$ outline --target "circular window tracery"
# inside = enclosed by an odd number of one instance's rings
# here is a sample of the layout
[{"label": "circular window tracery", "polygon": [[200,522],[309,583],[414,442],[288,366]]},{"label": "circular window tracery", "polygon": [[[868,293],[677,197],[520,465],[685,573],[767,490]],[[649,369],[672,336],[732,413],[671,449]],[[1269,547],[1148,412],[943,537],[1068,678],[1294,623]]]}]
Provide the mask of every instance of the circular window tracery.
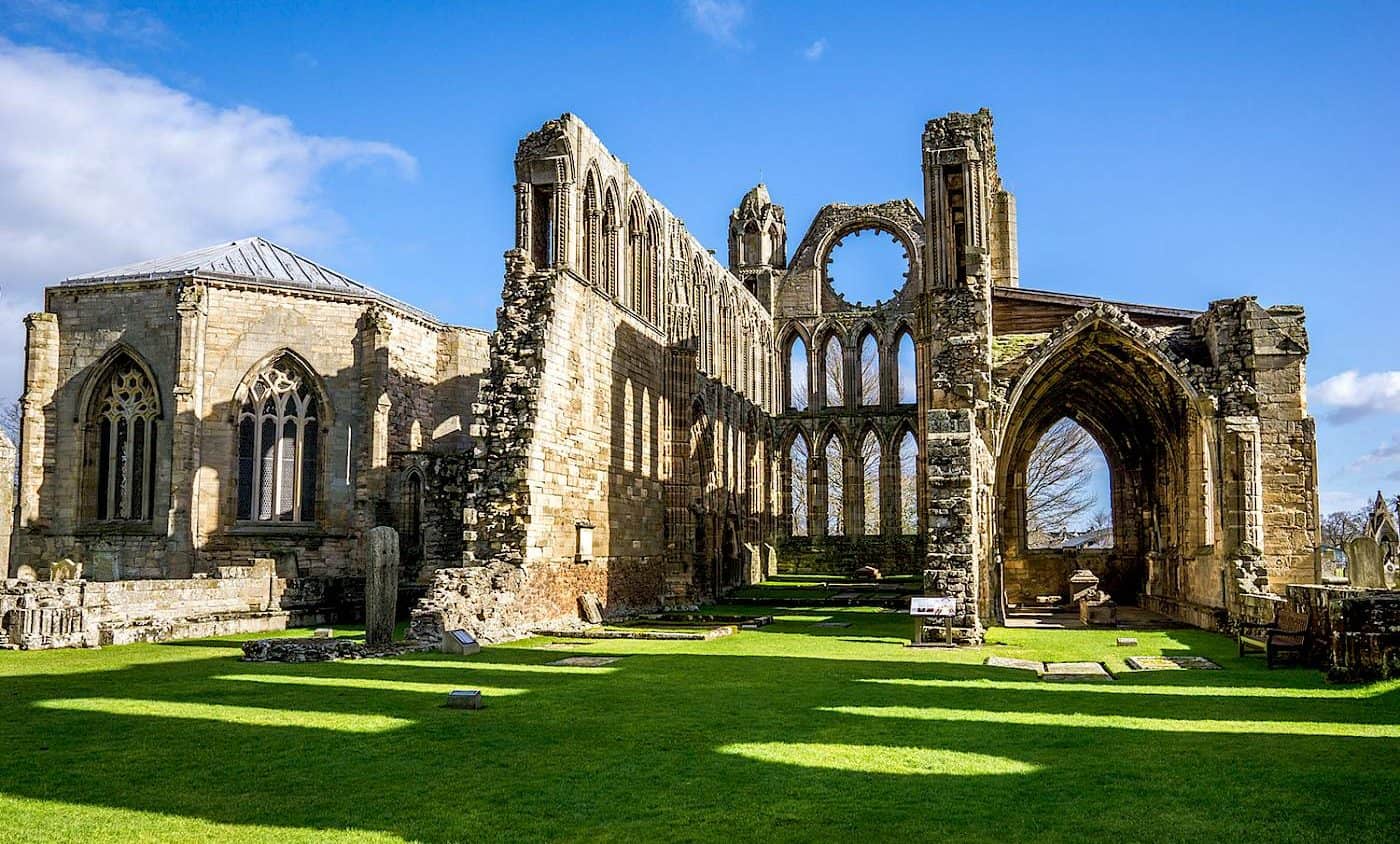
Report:
[{"label": "circular window tracery", "polygon": [[908,283],[913,265],[907,243],[886,227],[873,223],[852,228],[833,239],[826,253],[822,267],[827,284],[849,304],[865,307],[870,307],[896,299]]}]

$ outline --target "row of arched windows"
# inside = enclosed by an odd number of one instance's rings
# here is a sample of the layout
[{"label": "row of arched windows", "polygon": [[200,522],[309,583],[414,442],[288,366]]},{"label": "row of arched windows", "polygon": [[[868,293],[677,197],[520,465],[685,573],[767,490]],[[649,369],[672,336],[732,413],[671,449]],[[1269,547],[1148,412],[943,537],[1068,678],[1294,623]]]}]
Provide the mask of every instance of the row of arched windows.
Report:
[{"label": "row of arched windows", "polygon": [[[893,531],[907,536],[918,532],[918,444],[912,431],[906,430],[887,451],[873,429],[862,436],[858,453],[848,463],[842,439],[832,432],[815,456],[804,433],[794,435],[787,454],[786,479],[787,514],[792,535],[802,537],[822,533],[827,536],[863,535],[874,536]],[[824,522],[820,525],[812,523],[815,516],[809,491],[823,504]],[[857,501],[861,504],[858,514],[849,505]],[[881,515],[886,512],[892,514],[888,522]]]},{"label": "row of arched windows", "polygon": [[912,337],[907,330],[901,330],[889,359],[890,379],[882,380],[882,355],[875,335],[868,331],[862,334],[855,357],[848,361],[845,346],[835,332],[826,336],[818,359],[810,362],[806,341],[799,335],[792,335],[785,356],[786,409],[800,411],[819,406],[829,408],[881,405],[883,396],[888,393],[892,404],[913,404],[917,402],[915,353]]},{"label": "row of arched windows", "polygon": [[[588,282],[604,290],[618,301],[652,324],[659,324],[659,298],[661,225],[656,214],[646,210],[639,197],[633,196],[624,221],[620,213],[616,189],[611,183],[601,196],[594,174],[590,173],[583,188],[582,274]],[[626,271],[620,278],[619,266]]]},{"label": "row of arched windows", "polygon": [[[236,516],[239,521],[302,523],[315,521],[320,459],[323,391],[316,375],[290,352],[283,352],[259,369],[242,388],[237,419]],[[158,392],[149,371],[126,352],[118,352],[103,369],[90,399],[85,438],[89,456],[84,462],[90,471],[88,512],[99,521],[148,521],[153,517],[156,437],[162,414]]]}]

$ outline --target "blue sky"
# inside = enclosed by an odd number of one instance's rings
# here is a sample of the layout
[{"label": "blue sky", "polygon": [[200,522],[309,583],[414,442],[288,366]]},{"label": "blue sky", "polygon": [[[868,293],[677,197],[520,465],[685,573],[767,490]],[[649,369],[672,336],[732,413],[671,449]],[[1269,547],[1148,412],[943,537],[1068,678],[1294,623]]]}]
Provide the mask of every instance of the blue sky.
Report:
[{"label": "blue sky", "polygon": [[511,225],[511,160],[517,138],[562,111],[577,112],[704,243],[724,254],[727,213],[760,175],[787,210],[793,246],[820,204],[920,196],[919,131],[929,116],[987,106],[996,114],[1001,173],[1018,198],[1023,285],[1184,307],[1241,294],[1308,307],[1314,412],[1318,419],[1325,509],[1359,505],[1379,488],[1400,493],[1400,352],[1396,350],[1400,87],[1394,52],[1400,21],[1395,4],[1067,4],[670,2],[623,8],[613,3],[296,3],[143,3],[4,0],[0,14],[0,316],[15,329],[0,334],[0,396],[16,395],[20,378],[18,317],[38,306],[40,288],[67,275],[259,232],[453,322],[491,327]]}]

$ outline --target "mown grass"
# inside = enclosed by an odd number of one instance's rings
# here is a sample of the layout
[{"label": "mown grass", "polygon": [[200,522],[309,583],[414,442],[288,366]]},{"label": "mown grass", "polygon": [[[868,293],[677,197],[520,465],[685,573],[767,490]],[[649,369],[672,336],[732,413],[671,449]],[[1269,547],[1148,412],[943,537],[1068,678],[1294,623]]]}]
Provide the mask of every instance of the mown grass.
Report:
[{"label": "mown grass", "polygon": [[[1259,658],[1237,659],[1229,639],[1194,630],[1141,631],[1136,648],[1114,648],[1119,631],[992,630],[986,648],[951,651],[906,649],[909,618],[880,610],[781,609],[773,625],[708,642],[604,640],[571,646],[539,639],[490,648],[471,659],[432,654],[321,665],[245,664],[233,639],[62,652],[0,654],[0,838],[7,840],[275,840],[281,842],[339,840],[866,840],[1393,841],[1400,816],[1400,683],[1330,688],[1310,669],[1265,670]],[[1103,686],[1054,685],[979,664],[993,653],[1038,659],[1103,661],[1116,672],[1135,654],[1193,654],[1213,658],[1226,670],[1138,673]],[[476,712],[443,709],[443,697],[452,688],[482,688],[489,706]],[[543,664],[573,653],[622,655],[606,668],[560,668]],[[824,619],[849,622],[848,628],[816,628]],[[714,612],[763,612],[757,608],[719,607]]]}]

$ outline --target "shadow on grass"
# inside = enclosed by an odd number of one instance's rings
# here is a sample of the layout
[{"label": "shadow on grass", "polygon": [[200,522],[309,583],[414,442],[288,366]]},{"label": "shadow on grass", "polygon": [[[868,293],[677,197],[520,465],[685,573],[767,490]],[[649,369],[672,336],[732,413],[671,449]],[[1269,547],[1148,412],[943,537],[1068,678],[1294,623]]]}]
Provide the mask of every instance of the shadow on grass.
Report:
[{"label": "shadow on grass", "polygon": [[[629,644],[627,652],[494,647],[468,660],[429,653],[396,659],[296,665],[239,663],[232,654],[159,663],[142,662],[144,651],[110,650],[129,664],[113,671],[9,677],[0,699],[0,789],[8,794],[235,824],[373,830],[418,840],[595,838],[806,839],[822,836],[926,837],[933,817],[941,836],[975,840],[1142,838],[1155,829],[1173,837],[1285,840],[1313,835],[1376,841],[1393,831],[1400,778],[1400,743],[1395,738],[1234,732],[1260,722],[1316,722],[1363,726],[1400,724],[1400,698],[1395,687],[1353,691],[1323,687],[1315,671],[1261,671],[1232,657],[1229,640],[1196,631],[1171,631],[1167,644],[1220,661],[1228,670],[1133,675],[1112,688],[1045,687],[1003,670],[900,651],[898,659],[852,658],[863,647],[885,655],[902,616],[814,609],[852,624],[844,643],[815,635],[808,621],[781,622],[686,651],[663,643]],[[448,688],[485,688],[487,708],[473,713],[442,708]],[[623,657],[606,668],[559,670],[544,665],[574,652]],[[1349,793],[1345,818],[1316,795]],[[737,653],[737,647],[789,646],[788,655]],[[84,699],[83,708],[49,708],[66,699]],[[1171,722],[1190,722],[1204,731],[1170,729]],[[123,837],[143,837],[137,818]],[[201,647],[229,648],[230,640],[209,640]]]}]

